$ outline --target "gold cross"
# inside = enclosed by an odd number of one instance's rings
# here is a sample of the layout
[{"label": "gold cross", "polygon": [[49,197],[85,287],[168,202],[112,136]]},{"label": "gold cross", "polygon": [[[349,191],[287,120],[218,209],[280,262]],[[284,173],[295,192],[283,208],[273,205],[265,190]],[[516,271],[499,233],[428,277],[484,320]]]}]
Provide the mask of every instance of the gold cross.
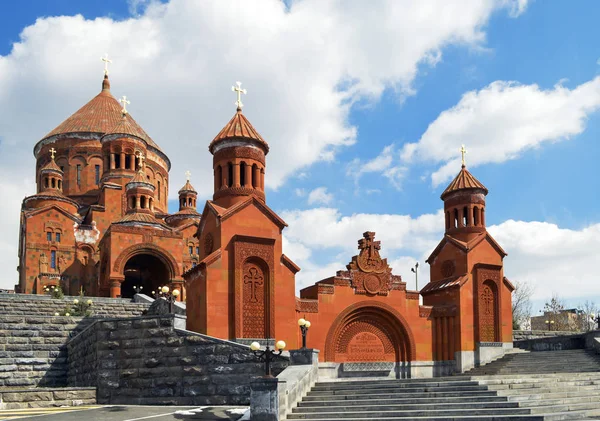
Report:
[{"label": "gold cross", "polygon": [[466,148],[465,150],[465,146],[464,143],[461,147],[460,151],[462,155],[462,166],[465,167],[466,165],[465,156],[467,152]]},{"label": "gold cross", "polygon": [[108,65],[108,63],[112,63],[112,60],[108,59],[108,53],[105,53],[105,57],[101,57],[101,59],[104,63],[104,74],[107,75],[109,74]]},{"label": "gold cross", "polygon": [[141,171],[142,171],[143,167],[144,157],[142,153],[138,151],[136,154],[138,161],[138,170]]},{"label": "gold cross", "polygon": [[186,178],[188,182],[190,181],[191,173],[189,170],[185,172]]},{"label": "gold cross", "polygon": [[122,104],[123,108],[122,110],[121,110],[123,114],[127,114],[128,112],[126,109],[127,104],[130,104],[130,102],[124,94],[123,97],[121,99],[117,100]]},{"label": "gold cross", "polygon": [[232,86],[232,91],[236,92],[237,94],[237,99],[235,103],[240,111],[243,106],[243,104],[241,100],[241,94],[247,94],[247,90],[241,88],[241,82],[237,81],[236,83],[237,87],[236,86]]},{"label": "gold cross", "polygon": [[52,160],[54,160],[55,155],[56,151],[53,147],[49,150],[49,151],[51,155]]}]

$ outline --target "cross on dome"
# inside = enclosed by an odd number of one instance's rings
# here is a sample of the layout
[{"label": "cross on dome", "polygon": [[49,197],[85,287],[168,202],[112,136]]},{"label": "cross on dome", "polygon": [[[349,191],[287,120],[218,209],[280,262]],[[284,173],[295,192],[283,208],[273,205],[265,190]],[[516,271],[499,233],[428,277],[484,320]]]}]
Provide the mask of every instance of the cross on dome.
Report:
[{"label": "cross on dome", "polygon": [[466,151],[464,143],[461,147],[460,151],[462,156],[462,167],[466,167],[466,163],[465,156],[467,153],[467,149]]},{"label": "cross on dome", "polygon": [[124,94],[121,99],[117,100],[122,104],[123,108],[122,110],[121,110],[123,114],[127,114],[128,112],[126,108],[127,105],[131,103],[130,102]]},{"label": "cross on dome", "polygon": [[51,159],[54,160],[55,156],[56,151],[57,152],[55,148],[54,150],[53,146],[49,151],[51,155]]},{"label": "cross on dome", "polygon": [[185,172],[186,178],[188,182],[190,181],[191,173],[189,170]]},{"label": "cross on dome", "polygon": [[138,161],[139,171],[142,171],[143,167],[144,159],[145,159],[142,153],[138,151],[136,154],[136,156]]},{"label": "cross on dome", "polygon": [[238,86],[232,86],[232,91],[236,92],[237,96],[237,99],[235,103],[237,106],[238,110],[242,110],[243,104],[241,100],[241,94],[247,94],[247,90],[241,88],[241,82],[237,81],[236,84]]},{"label": "cross on dome", "polygon": [[106,52],[104,57],[101,57],[101,59],[104,63],[104,74],[107,75],[109,74],[108,65],[108,64],[113,62],[108,57],[108,52],[107,54]]}]

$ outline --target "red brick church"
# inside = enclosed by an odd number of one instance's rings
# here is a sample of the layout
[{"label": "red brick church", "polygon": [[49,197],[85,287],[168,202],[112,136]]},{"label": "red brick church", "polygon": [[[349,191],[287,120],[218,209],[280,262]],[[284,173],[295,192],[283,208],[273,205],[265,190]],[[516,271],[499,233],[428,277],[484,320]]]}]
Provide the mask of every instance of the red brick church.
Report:
[{"label": "red brick church", "polygon": [[504,251],[485,230],[485,187],[463,166],[442,195],[445,213],[445,235],[429,257],[431,280],[421,291],[409,290],[400,275],[394,275],[373,232],[358,233],[358,252],[343,269],[295,295],[295,275],[300,269],[282,250],[282,230],[288,225],[268,206],[264,190],[268,144],[242,113],[239,85],[237,112],[207,147],[213,156],[214,192],[212,200],[207,200],[201,214],[196,211],[197,193],[188,181],[179,191],[179,211],[171,215],[167,212],[170,162],[166,155],[126,110],[127,98],[117,101],[112,94],[106,73],[100,93],[35,145],[37,193],[24,199],[21,213],[19,281],[16,292],[41,294],[46,286],[59,285],[72,296],[82,289],[90,296],[132,297],[135,286],[142,286],[145,293],[165,284],[181,290],[187,305],[187,329],[217,337],[241,341],[270,338],[285,340],[291,350],[302,344],[297,322],[300,317],[311,320],[307,346],[321,350],[320,358],[323,362],[366,363],[395,363],[406,375],[425,376],[465,369],[499,354],[512,345],[511,283],[503,276]]}]

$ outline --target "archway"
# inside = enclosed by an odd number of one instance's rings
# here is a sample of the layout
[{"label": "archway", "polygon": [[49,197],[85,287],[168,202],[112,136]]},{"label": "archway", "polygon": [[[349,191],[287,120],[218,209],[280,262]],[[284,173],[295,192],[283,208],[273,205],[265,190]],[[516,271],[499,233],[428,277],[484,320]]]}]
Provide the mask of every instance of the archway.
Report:
[{"label": "archway", "polygon": [[328,333],[325,352],[325,361],[338,362],[411,362],[415,357],[415,345],[412,333],[404,318],[394,309],[382,303],[372,302],[354,304],[340,313],[332,325]]},{"label": "archway", "polygon": [[159,258],[151,254],[137,254],[130,258],[125,265],[123,274],[125,278],[121,286],[121,297],[126,298],[131,298],[135,293],[134,286],[143,286],[143,293],[150,295],[152,291],[156,291],[159,286],[170,284],[170,271],[166,264]]}]

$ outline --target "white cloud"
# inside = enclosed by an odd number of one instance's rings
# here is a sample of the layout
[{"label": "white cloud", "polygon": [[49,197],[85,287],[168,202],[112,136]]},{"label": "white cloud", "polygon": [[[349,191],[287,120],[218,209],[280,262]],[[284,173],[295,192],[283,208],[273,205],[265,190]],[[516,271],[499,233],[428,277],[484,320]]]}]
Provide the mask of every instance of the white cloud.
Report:
[{"label": "white cloud", "polygon": [[488,163],[500,163],[517,157],[527,150],[539,147],[543,143],[554,142],[566,139],[581,133],[585,128],[586,119],[600,108],[600,76],[571,90],[559,84],[551,89],[545,90],[536,85],[523,85],[513,82],[496,81],[479,91],[465,93],[457,105],[441,113],[435,121],[430,124],[418,143],[404,145],[403,158],[406,162],[414,157],[422,161],[428,161],[443,164],[431,176],[433,185],[436,186],[452,177],[460,166],[460,155],[458,151],[462,143],[466,144],[469,152],[467,162],[470,167]]},{"label": "white cloud", "polygon": [[306,193],[305,189],[301,188],[296,188],[294,191],[296,196],[300,197],[304,197],[306,194]]},{"label": "white cloud", "polygon": [[354,178],[357,188],[360,179],[364,174],[371,173],[379,173],[386,177],[389,181],[396,189],[400,190],[402,180],[406,172],[406,167],[399,165],[398,161],[397,152],[393,144],[385,146],[380,154],[374,158],[365,162],[358,158],[353,159],[346,167],[346,175]]},{"label": "white cloud", "polygon": [[[131,98],[130,112],[171,158],[173,165],[170,187],[172,197],[184,183],[184,170],[192,168],[199,180],[211,180],[211,157],[205,148],[234,112],[229,86],[240,79],[248,90],[245,113],[271,146],[266,184],[275,189],[303,168],[319,160],[332,160],[337,149],[355,143],[357,130],[349,122],[349,110],[355,100],[377,100],[385,88],[391,88],[400,96],[413,93],[412,83],[421,64],[431,65],[440,60],[442,48],[454,43],[477,47],[486,41],[483,29],[492,13],[502,8],[512,14],[523,0],[463,0],[451,3],[419,0],[368,2],[359,1],[333,2],[310,0],[292,2],[289,7],[277,0],[198,2],[174,0],[166,4],[150,0],[129,0],[133,18],[117,21],[105,17],[87,21],[82,15],[41,18],[25,29],[9,55],[0,56],[0,113],[2,120],[0,151],[0,178],[17,186],[34,171],[31,148],[44,135],[99,92],[102,73],[99,57],[108,51],[113,61],[111,69],[112,94]],[[0,258],[2,267],[15,267],[18,218],[13,217],[19,205],[9,210],[2,206],[0,219],[13,218],[2,233],[2,247],[10,251]],[[212,182],[195,182],[201,198],[209,196]]]},{"label": "white cloud", "polygon": [[327,187],[318,187],[310,192],[308,196],[308,204],[311,205],[316,204],[329,205],[333,200],[333,194],[327,192]]}]

